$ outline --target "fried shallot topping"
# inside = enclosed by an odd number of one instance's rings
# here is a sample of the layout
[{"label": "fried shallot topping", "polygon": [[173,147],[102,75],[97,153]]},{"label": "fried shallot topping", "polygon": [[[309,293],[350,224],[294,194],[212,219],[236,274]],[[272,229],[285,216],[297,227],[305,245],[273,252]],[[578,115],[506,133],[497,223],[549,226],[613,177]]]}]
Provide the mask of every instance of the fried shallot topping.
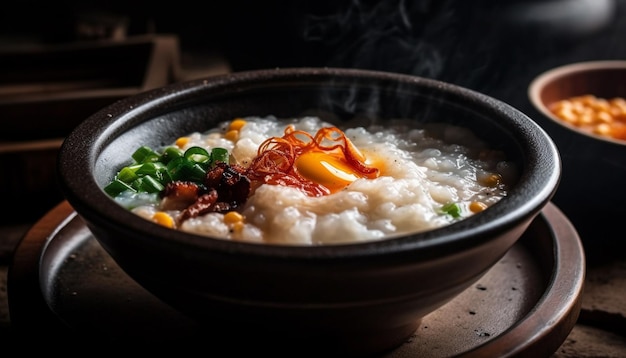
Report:
[{"label": "fried shallot topping", "polygon": [[200,194],[200,188],[196,183],[189,181],[174,181],[167,183],[162,193],[161,210],[182,210],[186,208],[194,202],[195,202]]},{"label": "fried shallot topping", "polygon": [[243,170],[241,167],[220,162],[207,173],[203,186],[193,182],[181,181],[169,182],[163,192],[163,198],[161,206],[161,210],[182,210],[177,220],[178,225],[188,219],[203,215],[210,212],[218,212],[222,213],[234,210],[245,204],[250,192],[250,180],[242,174]]}]

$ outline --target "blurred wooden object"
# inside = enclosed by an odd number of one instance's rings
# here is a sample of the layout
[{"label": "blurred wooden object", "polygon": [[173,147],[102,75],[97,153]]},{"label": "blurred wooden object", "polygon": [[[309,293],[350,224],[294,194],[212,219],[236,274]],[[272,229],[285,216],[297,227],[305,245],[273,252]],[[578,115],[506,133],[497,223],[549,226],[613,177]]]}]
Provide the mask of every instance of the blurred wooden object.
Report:
[{"label": "blurred wooden object", "polygon": [[177,81],[181,75],[178,37],[174,35],[143,35],[117,40],[103,40],[76,42],[64,44],[22,47],[18,49],[0,49],[0,161],[4,164],[0,180],[0,197],[12,203],[13,209],[1,222],[31,221],[42,215],[62,198],[56,187],[55,168],[56,155],[65,135],[87,117],[117,100]]},{"label": "blurred wooden object", "polygon": [[130,37],[122,41],[107,40],[78,42],[49,46],[33,46],[12,51],[0,50],[0,123],[2,127],[0,141],[28,140],[65,135],[76,125],[94,112],[119,99],[173,82],[180,74],[178,37],[172,35]]}]

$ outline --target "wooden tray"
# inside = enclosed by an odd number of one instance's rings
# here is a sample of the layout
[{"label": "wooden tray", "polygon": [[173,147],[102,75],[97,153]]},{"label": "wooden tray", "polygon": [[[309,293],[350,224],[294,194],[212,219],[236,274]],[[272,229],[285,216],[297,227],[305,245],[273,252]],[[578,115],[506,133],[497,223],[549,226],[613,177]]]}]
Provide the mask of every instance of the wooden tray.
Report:
[{"label": "wooden tray", "polygon": [[[26,340],[31,342],[52,337],[59,347],[74,346],[76,342],[88,342],[102,349],[122,344],[143,349],[176,347],[179,352],[189,349],[202,349],[207,353],[214,351],[225,352],[234,347],[224,347],[200,330],[192,318],[183,315],[150,294],[125,274],[102,248],[67,202],[62,202],[33,226],[18,245],[8,275],[8,290],[9,306],[15,341]],[[520,356],[547,357],[553,354],[574,327],[580,311],[585,269],[585,259],[582,246],[575,229],[557,207],[550,202],[519,241],[478,283],[441,308],[424,318],[420,327],[411,339],[383,356],[389,358],[425,356],[432,357],[495,357]],[[234,335],[240,335],[244,345],[247,336],[255,334],[243,328]]]}]

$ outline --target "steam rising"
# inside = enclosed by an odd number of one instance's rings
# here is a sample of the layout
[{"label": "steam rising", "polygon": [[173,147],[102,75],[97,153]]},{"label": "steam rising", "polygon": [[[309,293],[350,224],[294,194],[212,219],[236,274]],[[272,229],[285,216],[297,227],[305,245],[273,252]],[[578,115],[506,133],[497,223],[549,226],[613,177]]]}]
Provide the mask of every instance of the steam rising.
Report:
[{"label": "steam rising", "polygon": [[327,64],[332,67],[349,67],[393,71],[435,78],[441,75],[445,60],[441,50],[436,44],[443,38],[450,38],[452,28],[448,25],[453,16],[453,10],[444,8],[445,1],[410,1],[406,0],[374,2],[370,1],[352,0],[346,7],[329,14],[310,14],[305,18],[302,35],[304,41],[322,43],[333,49]]}]

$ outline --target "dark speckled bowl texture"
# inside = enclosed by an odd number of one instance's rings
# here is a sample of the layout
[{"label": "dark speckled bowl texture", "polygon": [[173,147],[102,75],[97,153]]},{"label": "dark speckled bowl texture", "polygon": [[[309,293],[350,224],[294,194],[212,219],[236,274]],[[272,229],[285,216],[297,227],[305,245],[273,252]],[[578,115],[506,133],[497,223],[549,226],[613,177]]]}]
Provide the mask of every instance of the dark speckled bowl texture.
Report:
[{"label": "dark speckled bowl texture", "polygon": [[[90,116],[66,137],[58,156],[58,175],[65,196],[103,247],[127,274],[163,301],[205,324],[208,334],[218,334],[226,341],[231,340],[237,349],[288,354],[290,348],[308,346],[312,355],[371,355],[396,347],[415,332],[422,318],[470,287],[507,252],[554,195],[560,180],[561,166],[559,154],[550,137],[525,114],[498,100],[458,86],[404,74],[337,68],[287,68],[242,72],[174,84],[120,100]],[[286,246],[243,243],[199,236],[169,229],[135,216],[106,195],[102,188],[129,159],[129,155],[142,143],[154,147],[171,143],[178,137],[194,131],[205,131],[224,121],[241,116],[293,117],[313,113],[338,125],[357,117],[384,123],[388,118],[408,118],[415,122],[446,122],[470,128],[493,147],[501,149],[520,167],[520,179],[503,200],[477,215],[440,229],[376,242],[319,246]],[[242,332],[254,332],[259,341],[238,342]]]}]

